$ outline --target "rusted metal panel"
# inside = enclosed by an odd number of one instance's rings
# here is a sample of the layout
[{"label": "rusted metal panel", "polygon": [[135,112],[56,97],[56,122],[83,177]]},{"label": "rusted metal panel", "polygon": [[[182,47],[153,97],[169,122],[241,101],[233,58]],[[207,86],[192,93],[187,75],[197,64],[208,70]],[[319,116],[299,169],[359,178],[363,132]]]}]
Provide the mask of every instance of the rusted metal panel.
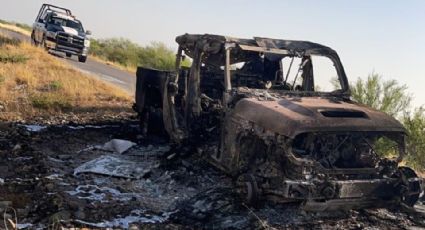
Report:
[{"label": "rusted metal panel", "polygon": [[[234,109],[235,115],[248,120],[254,122],[268,130],[278,133],[285,136],[294,138],[298,134],[306,132],[325,131],[385,131],[404,132],[403,126],[396,120],[383,113],[355,103],[334,100],[315,97],[293,98],[283,97],[279,99],[268,101],[258,100],[258,98],[247,98],[242,100],[237,103]],[[340,117],[327,117],[320,112],[323,111],[337,111],[346,113],[341,113]],[[364,113],[364,117],[349,117],[352,112]]]}]

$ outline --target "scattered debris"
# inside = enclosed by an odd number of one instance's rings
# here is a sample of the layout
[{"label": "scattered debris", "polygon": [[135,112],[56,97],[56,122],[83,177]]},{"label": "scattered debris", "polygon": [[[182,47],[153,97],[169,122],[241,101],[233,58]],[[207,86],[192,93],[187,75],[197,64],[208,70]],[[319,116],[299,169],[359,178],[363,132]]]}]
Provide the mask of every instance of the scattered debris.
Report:
[{"label": "scattered debris", "polygon": [[40,132],[46,129],[47,128],[46,126],[36,125],[21,125],[26,128],[27,131],[32,132]]},{"label": "scattered debris", "polygon": [[145,215],[144,211],[140,210],[132,210],[129,216],[118,218],[108,221],[104,221],[97,223],[92,223],[84,221],[78,220],[75,222],[79,223],[93,227],[104,228],[121,228],[128,229],[132,223],[137,223],[141,224],[145,223],[149,223],[153,224],[158,223],[162,223],[166,221],[171,213],[165,213],[161,216],[149,215]]},{"label": "scattered debris", "polygon": [[16,225],[17,229],[28,229],[32,227],[34,225],[29,223],[24,223],[22,224],[18,224]]},{"label": "scattered debris", "polygon": [[122,159],[125,157],[121,157],[110,155],[104,155],[85,163],[74,170],[74,176],[83,173],[91,173],[104,175],[109,176],[128,178],[130,179],[135,178],[140,178],[144,176],[148,172],[150,167],[153,167],[148,162],[148,164],[138,161],[127,159]]},{"label": "scattered debris", "polygon": [[114,139],[104,144],[104,146],[99,149],[101,149],[107,151],[115,152],[121,154],[125,152],[130,148],[136,145],[136,143],[130,141],[117,139]]},{"label": "scattered debris", "polygon": [[65,126],[68,127],[70,129],[76,130],[85,129],[96,129],[113,128],[117,128],[120,126],[116,125],[81,125],[79,126]]},{"label": "scattered debris", "polygon": [[[18,217],[16,227],[20,229],[45,229],[49,226],[68,228],[124,228],[137,227],[141,229],[184,229],[188,226],[204,229],[261,229],[265,226],[276,229],[313,228],[404,228],[425,226],[419,214],[405,213],[399,210],[378,209],[378,210],[316,213],[307,213],[299,209],[297,204],[278,205],[267,202],[262,206],[247,209],[233,189],[233,182],[229,177],[212,167],[190,148],[172,149],[169,145],[147,143],[144,139],[123,154],[112,153],[96,148],[79,151],[90,146],[95,146],[109,141],[113,138],[137,142],[138,130],[131,128],[134,122],[116,127],[70,129],[66,126],[51,125],[46,127],[45,131],[26,135],[21,131],[22,127],[12,125],[0,131],[1,148],[0,152],[3,156],[0,160],[1,177],[0,192],[0,209],[13,206]],[[176,152],[175,157],[169,162],[163,158]],[[18,144],[22,147],[18,152],[11,151]],[[424,206],[419,204],[417,210]]]}]

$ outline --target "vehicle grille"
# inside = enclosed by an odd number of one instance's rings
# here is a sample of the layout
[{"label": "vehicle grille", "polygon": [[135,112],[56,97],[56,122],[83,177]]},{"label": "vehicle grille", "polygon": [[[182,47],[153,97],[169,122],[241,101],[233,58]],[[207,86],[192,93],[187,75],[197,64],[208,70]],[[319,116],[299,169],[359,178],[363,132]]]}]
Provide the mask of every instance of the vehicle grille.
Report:
[{"label": "vehicle grille", "polygon": [[58,45],[67,46],[72,48],[83,49],[84,47],[84,38],[79,37],[77,36],[71,35],[64,33],[58,33],[57,36],[57,41]]}]

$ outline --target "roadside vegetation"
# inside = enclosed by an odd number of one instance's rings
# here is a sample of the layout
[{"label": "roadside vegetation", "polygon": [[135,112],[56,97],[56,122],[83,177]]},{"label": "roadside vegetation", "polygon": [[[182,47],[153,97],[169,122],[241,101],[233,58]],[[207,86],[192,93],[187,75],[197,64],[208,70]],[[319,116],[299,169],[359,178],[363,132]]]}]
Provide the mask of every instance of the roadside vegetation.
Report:
[{"label": "roadside vegetation", "polygon": [[9,30],[23,34],[29,36],[31,35],[32,27],[29,25],[21,23],[5,21],[5,20],[0,19],[0,28],[8,29]]},{"label": "roadside vegetation", "polygon": [[[91,42],[91,47],[90,54],[96,58],[120,66],[128,71],[135,72],[137,67],[139,66],[164,70],[172,70],[175,66],[175,52],[164,44],[159,42],[154,42],[146,46],[141,46],[127,39],[119,38],[113,38],[109,39],[98,39],[100,40],[92,39]],[[190,61],[185,60],[182,65],[189,65]]]},{"label": "roadside vegetation", "polygon": [[50,55],[40,48],[34,47],[27,43],[22,43],[16,40],[0,34],[0,120],[16,120],[29,118],[33,116],[69,112],[77,113],[82,112],[90,112],[98,110],[124,108],[129,107],[131,99],[127,93],[117,88],[78,71]]},{"label": "roadside vegetation", "polygon": [[[139,66],[164,70],[172,70],[175,65],[175,51],[164,44],[159,42],[152,42],[150,45],[142,46],[127,39],[121,38],[95,39],[91,39],[90,58],[94,58],[94,59],[124,70],[135,73],[138,66]],[[26,24],[6,21],[0,19],[0,28],[4,28],[13,31],[29,36],[30,36],[32,30],[31,26]],[[191,65],[189,60],[186,60],[182,64],[187,66]]]},{"label": "roadside vegetation", "polygon": [[[408,134],[407,141],[407,152],[408,154],[405,159],[405,163],[418,170],[424,172],[425,168],[425,110],[423,107],[417,108],[413,108],[411,104],[412,96],[408,91],[408,87],[406,85],[402,85],[395,80],[384,80],[381,75],[375,73],[371,73],[366,80],[359,78],[355,82],[351,83],[352,96],[353,100],[389,114],[400,121],[405,127]],[[383,142],[380,148],[385,149],[390,149],[391,147],[389,143]],[[382,151],[383,152],[389,153],[392,151]]]}]

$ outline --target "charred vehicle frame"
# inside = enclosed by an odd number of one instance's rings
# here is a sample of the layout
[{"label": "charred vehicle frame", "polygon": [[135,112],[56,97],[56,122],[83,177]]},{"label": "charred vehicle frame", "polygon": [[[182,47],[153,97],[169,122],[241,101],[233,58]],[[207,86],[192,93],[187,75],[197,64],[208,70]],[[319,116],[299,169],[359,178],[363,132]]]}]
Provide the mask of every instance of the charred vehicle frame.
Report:
[{"label": "charred vehicle frame", "polygon": [[[250,203],[255,204],[263,198],[280,202],[302,202],[307,209],[314,210],[357,208],[386,205],[399,202],[412,206],[417,200],[421,191],[419,179],[412,169],[398,166],[405,154],[405,130],[399,122],[383,113],[351,101],[348,81],[344,69],[336,52],[330,48],[317,43],[264,38],[240,39],[216,35],[196,35],[186,34],[175,38],[179,45],[175,71],[162,71],[140,67],[137,72],[136,102],[134,108],[140,116],[143,132],[165,134],[175,143],[189,143],[196,146],[212,164],[235,178],[237,191]],[[324,93],[316,87],[311,56],[321,56],[330,59],[336,71],[339,89]],[[285,75],[281,60],[285,58],[293,59],[297,57],[301,61],[293,83],[288,80],[289,69]],[[381,142],[385,142],[393,144],[392,152],[398,157],[393,159],[381,158],[378,154]],[[191,67],[182,67],[181,62],[187,56],[192,59]]]}]

